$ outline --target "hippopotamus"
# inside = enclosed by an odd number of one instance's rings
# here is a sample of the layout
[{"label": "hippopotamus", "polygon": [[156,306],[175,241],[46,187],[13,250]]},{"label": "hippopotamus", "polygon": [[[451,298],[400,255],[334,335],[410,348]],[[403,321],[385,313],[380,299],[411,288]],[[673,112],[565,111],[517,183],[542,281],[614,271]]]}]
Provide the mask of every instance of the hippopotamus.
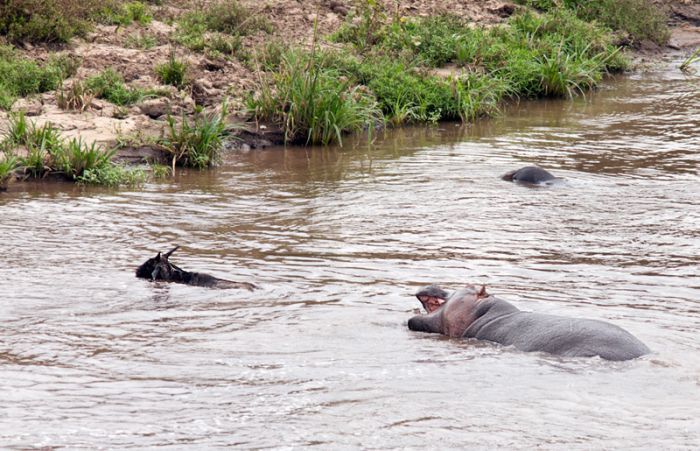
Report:
[{"label": "hippopotamus", "polygon": [[562,179],[556,177],[544,169],[537,166],[527,166],[517,170],[511,171],[505,174],[501,177],[503,180],[526,184],[542,184],[551,183]]},{"label": "hippopotamus", "polygon": [[169,258],[180,246],[176,246],[165,254],[158,253],[154,258],[150,258],[136,269],[136,277],[147,279],[154,281],[158,280],[212,288],[241,288],[253,291],[257,286],[251,283],[241,282],[236,282],[219,278],[203,273],[185,271],[179,267],[169,262]]},{"label": "hippopotamus", "polygon": [[604,359],[615,361],[634,359],[650,352],[649,348],[630,333],[615,325],[600,320],[582,319],[521,311],[510,303],[487,293],[485,287],[468,286],[449,294],[437,285],[432,285],[418,291],[416,295],[428,314],[414,316],[407,322],[411,331],[438,333],[451,337],[485,340],[516,348],[526,352],[538,351],[566,357],[589,357],[598,356]]}]

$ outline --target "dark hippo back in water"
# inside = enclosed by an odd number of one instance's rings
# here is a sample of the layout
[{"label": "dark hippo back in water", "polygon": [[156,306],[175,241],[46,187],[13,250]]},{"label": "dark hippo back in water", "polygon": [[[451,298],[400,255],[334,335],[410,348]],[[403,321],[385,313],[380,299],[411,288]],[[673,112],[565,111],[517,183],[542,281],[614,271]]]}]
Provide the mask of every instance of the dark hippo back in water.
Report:
[{"label": "dark hippo back in water", "polygon": [[525,184],[536,185],[547,184],[552,184],[564,180],[556,177],[541,167],[535,166],[527,166],[517,170],[511,171],[500,177],[504,180]]}]

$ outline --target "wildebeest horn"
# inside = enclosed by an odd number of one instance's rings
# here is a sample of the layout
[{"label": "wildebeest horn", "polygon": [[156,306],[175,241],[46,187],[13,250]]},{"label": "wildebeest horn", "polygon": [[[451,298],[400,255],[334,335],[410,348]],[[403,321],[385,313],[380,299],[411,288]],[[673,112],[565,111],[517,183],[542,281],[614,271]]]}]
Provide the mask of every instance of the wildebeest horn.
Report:
[{"label": "wildebeest horn", "polygon": [[169,258],[170,255],[178,249],[181,246],[177,245],[176,246],[165,254],[164,255],[165,258]]}]

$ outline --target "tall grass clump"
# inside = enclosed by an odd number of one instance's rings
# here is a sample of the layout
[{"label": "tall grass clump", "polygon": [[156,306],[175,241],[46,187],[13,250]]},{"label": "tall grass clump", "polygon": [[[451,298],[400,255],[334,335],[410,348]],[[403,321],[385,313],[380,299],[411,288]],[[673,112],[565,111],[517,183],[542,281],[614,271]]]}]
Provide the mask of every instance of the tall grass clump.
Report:
[{"label": "tall grass clump", "polygon": [[173,174],[176,166],[188,166],[202,169],[217,164],[220,160],[220,154],[223,144],[223,139],[228,133],[226,125],[226,118],[228,114],[228,106],[224,103],[219,113],[207,113],[199,110],[191,121],[184,114],[178,122],[173,116],[168,116],[165,134],[159,141],[161,148],[172,155],[172,168]]},{"label": "tall grass clump", "polygon": [[7,0],[0,3],[0,35],[5,35],[10,42],[15,43],[27,42],[34,43],[66,43],[72,36],[83,35],[92,28],[91,19],[96,12],[102,8],[103,2],[96,0]]},{"label": "tall grass clump", "polygon": [[39,65],[35,62],[19,55],[12,46],[0,46],[0,109],[9,110],[17,98],[56,89],[64,78],[71,75],[76,68],[67,57],[54,57],[50,59],[43,65]]},{"label": "tall grass clump", "polygon": [[342,77],[338,70],[321,65],[319,55],[314,51],[287,50],[282,56],[278,72],[261,81],[259,94],[249,100],[248,106],[258,120],[272,122],[283,128],[285,135],[285,141],[292,143],[315,143],[328,144],[332,142],[342,142],[343,133],[370,128],[382,121],[382,113],[372,93],[362,85],[353,85],[348,77]]}]

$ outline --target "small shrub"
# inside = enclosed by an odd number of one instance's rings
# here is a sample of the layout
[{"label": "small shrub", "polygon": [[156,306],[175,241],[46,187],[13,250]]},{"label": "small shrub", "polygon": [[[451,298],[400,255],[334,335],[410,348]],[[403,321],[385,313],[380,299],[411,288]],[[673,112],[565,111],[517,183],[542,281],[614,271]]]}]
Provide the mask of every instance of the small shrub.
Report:
[{"label": "small shrub", "polygon": [[181,60],[177,59],[173,52],[171,54],[169,60],[165,63],[155,66],[155,72],[162,83],[174,86],[179,89],[184,87],[188,82],[187,77],[188,67],[187,63]]}]

